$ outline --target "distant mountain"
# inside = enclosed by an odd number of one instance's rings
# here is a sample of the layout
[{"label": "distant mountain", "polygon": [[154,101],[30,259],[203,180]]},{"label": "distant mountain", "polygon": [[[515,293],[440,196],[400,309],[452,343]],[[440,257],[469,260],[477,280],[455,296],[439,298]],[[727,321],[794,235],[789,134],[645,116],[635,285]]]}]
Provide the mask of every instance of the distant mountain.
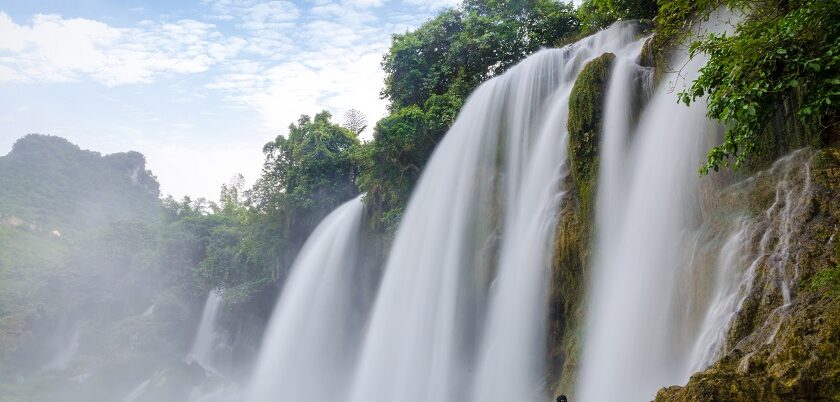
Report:
[{"label": "distant mountain", "polygon": [[25,222],[28,226],[50,231],[56,230],[62,233],[83,231],[110,222],[122,220],[148,219],[155,217],[159,210],[159,184],[155,176],[146,168],[145,157],[134,151],[107,155],[82,149],[63,138],[48,135],[30,134],[18,140],[7,155],[0,157],[0,221]]}]

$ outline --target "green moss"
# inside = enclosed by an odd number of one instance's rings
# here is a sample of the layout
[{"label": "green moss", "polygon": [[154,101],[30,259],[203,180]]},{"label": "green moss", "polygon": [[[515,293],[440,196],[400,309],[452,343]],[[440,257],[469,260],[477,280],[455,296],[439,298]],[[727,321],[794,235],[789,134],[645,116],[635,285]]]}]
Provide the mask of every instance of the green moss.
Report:
[{"label": "green moss", "polygon": [[582,214],[579,197],[573,193],[567,199],[562,208],[556,230],[552,266],[552,279],[549,296],[550,300],[548,342],[548,363],[547,381],[556,394],[562,393],[573,397],[577,369],[581,343],[579,330],[583,317],[583,303],[590,249],[591,224],[589,219]]},{"label": "green moss", "polygon": [[840,392],[840,315],[834,314],[840,307],[840,300],[827,298],[817,299],[808,296],[808,304],[791,316],[772,344],[764,344],[755,352],[747,354],[736,349],[705,371],[693,375],[686,386],[674,386],[661,389],[656,396],[655,402],[724,401],[746,401],[777,402],[799,400],[834,400]]},{"label": "green moss", "polygon": [[822,270],[815,274],[811,279],[811,287],[816,290],[821,290],[836,294],[840,294],[840,264],[833,267],[829,267]]},{"label": "green moss", "polygon": [[588,63],[580,73],[570,95],[568,129],[571,172],[565,187],[570,189],[559,215],[555,236],[551,286],[549,292],[548,368],[546,378],[552,392],[573,397],[581,343],[580,328],[584,313],[583,302],[591,251],[592,215],[598,168],[599,138],[601,134],[604,103],[609,76],[615,55],[607,53]]},{"label": "green moss", "polygon": [[598,152],[602,125],[604,104],[610,72],[615,55],[611,53],[606,53],[587,64],[580,73],[571,92],[569,103],[569,115],[567,127],[569,134],[569,154],[572,170],[572,176],[574,183],[578,190],[586,216],[591,210],[598,167]]}]

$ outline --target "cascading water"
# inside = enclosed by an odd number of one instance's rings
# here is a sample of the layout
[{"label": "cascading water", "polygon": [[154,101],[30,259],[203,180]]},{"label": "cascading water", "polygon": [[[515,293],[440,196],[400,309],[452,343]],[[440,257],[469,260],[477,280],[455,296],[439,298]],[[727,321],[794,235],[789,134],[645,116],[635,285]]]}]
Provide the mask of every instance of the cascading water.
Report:
[{"label": "cascading water", "polygon": [[[637,127],[633,128],[627,113],[633,95],[646,86],[628,86],[632,77],[646,74],[627,63],[615,63],[606,105],[596,216],[596,243],[584,349],[576,399],[583,401],[650,400],[662,386],[685,383],[691,374],[712,364],[726,348],[728,328],[752,290],[759,266],[770,266],[764,276],[781,295],[781,304],[768,318],[767,331],[756,331],[772,339],[782,322],[784,311],[790,302],[791,281],[797,277],[795,259],[789,252],[796,217],[806,210],[810,179],[806,165],[804,183],[795,184],[791,177],[801,162],[790,162],[797,154],[779,161],[770,172],[778,181],[774,205],[759,217],[741,216],[724,223],[705,215],[721,212],[701,211],[702,184],[714,189],[714,181],[703,182],[696,173],[712,135],[723,130],[705,116],[705,106],[701,101],[688,108],[677,104],[673,87],[692,81],[706,60],[701,54],[690,60],[685,57],[672,65],[683,66],[676,82],[661,84],[641,113]],[[725,24],[713,24],[702,29],[721,30]],[[715,225],[729,233],[715,235]]]},{"label": "cascading water", "polygon": [[[651,89],[653,70],[638,64],[637,60],[641,50],[640,46],[628,46],[615,58],[606,96],[602,138],[599,159],[599,185],[596,202],[597,206],[600,210],[596,217],[598,227],[611,223],[616,224],[623,209],[622,195],[626,190],[625,159],[630,138],[628,134],[632,128],[634,110],[639,107],[640,99],[644,98]],[[603,244],[614,231],[602,231],[598,233],[598,244]]]},{"label": "cascading water", "polygon": [[132,402],[136,401],[140,397],[141,397],[148,387],[151,382],[151,379],[145,381],[140,384],[129,393],[126,397],[121,400],[121,402]]},{"label": "cascading water", "polygon": [[[488,322],[484,334],[484,342],[478,363],[478,377],[475,383],[473,399],[479,401],[545,400],[544,388],[545,300],[545,285],[548,281],[550,249],[555,230],[557,209],[562,201],[563,191],[558,192],[557,181],[566,175],[561,170],[566,159],[566,136],[557,136],[558,132],[565,134],[568,110],[568,98],[578,71],[566,70],[568,75],[563,76],[548,109],[556,111],[537,130],[531,155],[522,155],[520,161],[526,161],[519,183],[511,181],[506,191],[513,196],[509,201],[504,227],[496,287],[492,288]],[[576,46],[570,59],[587,59],[612,51],[620,63],[633,63],[644,41],[636,39],[638,31],[633,24],[619,25]],[[526,141],[529,136],[513,133],[507,141]]]},{"label": "cascading water", "polygon": [[[697,173],[705,147],[703,140],[719,129],[705,117],[706,111],[702,103],[697,103],[688,108],[677,103],[671,85],[660,85],[643,111],[637,127],[623,133],[610,131],[610,119],[604,124],[608,127],[602,148],[603,152],[612,151],[610,155],[602,154],[605,165],[621,159],[621,168],[612,167],[600,171],[598,192],[609,196],[599,198],[596,208],[596,248],[578,396],[581,401],[649,400],[662,385],[683,383],[690,374],[690,341],[685,343],[676,335],[687,317],[679,313],[682,297],[676,293],[679,267],[687,266],[689,256],[682,251],[695,241],[694,232],[699,227],[699,210],[697,196],[699,181]],[[699,56],[689,61],[683,60],[673,65],[685,65],[682,70],[688,83],[705,61]],[[625,142],[630,143],[623,156],[620,150]],[[628,95],[611,92],[610,97]],[[620,63],[613,74],[621,73]],[[608,109],[607,115],[621,112]],[[608,106],[615,101],[607,99]]]},{"label": "cascading water", "polygon": [[156,306],[154,303],[148,307],[141,315],[141,316],[146,317],[152,316],[154,313]]},{"label": "cascading water", "polygon": [[[477,401],[544,400],[543,367],[544,354],[545,288],[556,212],[563,194],[560,184],[564,174],[568,96],[577,73],[589,59],[635,44],[636,25],[619,24],[562,50],[545,50],[533,55],[503,75],[482,85],[471,95],[457,119],[432,156],[407,207],[390,252],[356,372],[350,400],[357,402],[395,401],[459,401],[472,398]],[[489,244],[497,258],[484,256]],[[492,287],[487,282],[496,270]],[[495,268],[485,262],[499,260]]]},{"label": "cascading water", "polygon": [[193,361],[197,363],[207,370],[215,372],[216,368],[215,361],[219,335],[216,330],[216,323],[222,299],[219,293],[215,290],[211,290],[208,295],[202,312],[202,316],[190,351],[187,356],[187,361]]},{"label": "cascading water", "polygon": [[[739,310],[752,285],[754,279],[756,264],[749,264],[748,259],[752,228],[750,220],[743,218],[738,218],[733,229],[721,249],[715,264],[716,269],[714,283],[714,292],[700,333],[695,344],[690,360],[693,364],[690,371],[701,370],[716,360],[719,353],[724,346],[726,333],[734,316]],[[743,269],[748,265],[749,269],[744,273]]]},{"label": "cascading water", "polygon": [[[761,214],[750,216],[741,211],[739,217],[735,219],[712,265],[712,292],[708,295],[705,312],[696,334],[696,339],[688,359],[690,372],[702,370],[717,361],[721,354],[739,345],[730,343],[750,342],[754,337],[756,342],[771,342],[786,316],[791,299],[791,290],[798,277],[798,255],[791,253],[793,242],[811,200],[810,151],[801,150],[779,160],[769,170],[720,191],[738,196],[755,185],[758,179],[775,182],[773,203]],[[768,288],[770,293],[761,296],[767,300],[778,299],[777,306],[767,317],[762,327],[753,332],[747,340],[727,339],[732,322],[742,310],[745,300],[754,292],[765,292]],[[757,280],[769,282],[757,287]],[[743,361],[748,361],[749,353]]]},{"label": "cascading water", "polygon": [[72,334],[69,339],[65,338],[67,342],[53,357],[43,368],[45,370],[55,370],[62,371],[67,369],[78,352],[81,333],[77,327],[73,325]]},{"label": "cascading water", "polygon": [[342,205],[323,220],[313,232],[296,258],[267,330],[247,398],[250,402],[275,401],[292,401],[296,402],[341,400],[356,352],[358,335],[362,327],[363,317],[354,289],[355,258],[363,206],[359,197]]},{"label": "cascading water", "polygon": [[[593,265],[576,401],[649,400],[661,386],[684,383],[690,374],[714,362],[725,347],[726,332],[754,284],[756,266],[789,259],[786,251],[791,238],[787,216],[802,208],[790,185],[777,192],[777,201],[762,221],[742,215],[711,236],[700,207],[701,180],[695,172],[720,125],[709,120],[702,102],[688,108],[677,103],[673,83],[652,90],[652,71],[637,64],[643,42],[634,23],[621,23],[564,49],[541,51],[475,90],[429,161],[408,204],[386,262],[383,277],[365,328],[361,324],[368,310],[352,294],[357,232],[363,209],[359,200],[350,201],[327,217],[309,239],[295,263],[270,324],[248,394],[248,401],[342,401],[361,402],[536,401],[548,399],[544,382],[546,298],[552,240],[565,189],[568,98],[576,78],[586,62],[607,52],[615,54],[605,105],[596,206]],[[773,267],[785,307],[790,299],[790,283],[796,276],[784,264]],[[690,82],[705,61],[700,56],[673,64],[683,66],[678,84]],[[773,233],[758,251],[745,248],[769,227]],[[698,270],[709,258],[713,269]]]}]

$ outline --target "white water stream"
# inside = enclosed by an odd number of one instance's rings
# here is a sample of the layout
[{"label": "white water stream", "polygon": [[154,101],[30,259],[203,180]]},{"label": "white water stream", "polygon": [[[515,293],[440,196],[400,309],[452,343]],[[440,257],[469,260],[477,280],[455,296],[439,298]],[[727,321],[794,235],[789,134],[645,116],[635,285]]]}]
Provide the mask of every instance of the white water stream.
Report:
[{"label": "white water stream", "polygon": [[[705,116],[706,111],[702,100],[689,107],[677,103],[672,85],[660,85],[642,112],[638,125],[634,130],[624,129],[627,119],[620,110],[608,110],[602,157],[607,168],[601,171],[598,190],[600,194],[596,208],[596,243],[592,285],[590,289],[588,316],[578,395],[581,401],[649,400],[662,385],[685,383],[688,378],[690,364],[684,360],[689,353],[681,349],[683,343],[676,334],[683,325],[684,315],[675,314],[684,298],[677,294],[680,267],[686,266],[695,230],[699,227],[698,178],[697,169],[701,162],[706,143],[718,129]],[[701,56],[687,63],[683,69],[688,81],[705,62]],[[613,76],[625,73],[618,63]],[[610,97],[628,95],[611,92]],[[608,105],[620,103],[608,98]],[[683,60],[673,65],[684,65]]]},{"label": "white water stream", "polygon": [[219,334],[216,329],[216,324],[222,300],[221,296],[216,290],[211,290],[208,295],[202,312],[202,316],[190,351],[187,356],[187,360],[196,362],[205,369],[215,373],[217,368],[216,365],[216,352],[219,342]]},{"label": "white water stream", "polygon": [[343,204],[323,220],[310,236],[295,260],[263,340],[263,345],[247,397],[250,402],[289,401],[302,402],[332,401],[339,400],[346,391],[346,384],[354,359],[358,334],[362,326],[354,301],[354,277],[358,237],[363,208],[360,197]]}]

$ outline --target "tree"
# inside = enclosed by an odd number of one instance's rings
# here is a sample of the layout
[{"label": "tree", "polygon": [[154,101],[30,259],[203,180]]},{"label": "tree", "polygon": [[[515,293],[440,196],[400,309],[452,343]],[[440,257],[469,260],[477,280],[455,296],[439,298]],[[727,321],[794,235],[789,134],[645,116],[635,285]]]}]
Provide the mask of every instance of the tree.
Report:
[{"label": "tree", "polygon": [[243,178],[239,174],[228,184],[222,186],[221,207],[215,215],[204,217],[213,223],[205,232],[206,258],[201,265],[199,276],[212,287],[224,287],[228,298],[246,300],[277,283],[285,274],[298,250],[314,228],[329,212],[358,193],[355,183],[356,169],[352,156],[359,144],[356,133],[331,122],[331,113],[324,111],[313,117],[301,116],[296,123],[290,125],[288,136],[279,135],[263,147],[265,158],[261,176],[252,188],[244,192]]},{"label": "tree", "polygon": [[220,195],[220,199],[221,209],[224,211],[230,211],[241,207],[244,202],[242,198],[245,188],[245,181],[244,177],[241,173],[237,173],[232,177],[228,183],[221,186]]},{"label": "tree", "polygon": [[366,117],[363,113],[355,109],[351,109],[346,112],[345,111],[343,127],[358,135],[365,130],[367,126],[367,122]]},{"label": "tree", "polygon": [[395,227],[412,188],[432,151],[451,125],[467,96],[482,82],[502,73],[541,47],[553,46],[579,34],[580,24],[573,5],[552,0],[466,0],[461,8],[444,11],[415,30],[393,36],[391,46],[382,63],[386,77],[381,96],[389,100],[390,115],[376,123],[373,141],[363,146],[356,159],[360,169],[359,185],[387,228]]},{"label": "tree", "polygon": [[656,0],[584,0],[579,7],[577,12],[582,24],[583,31],[589,33],[606,28],[614,22],[618,20],[629,20],[633,19],[644,20],[651,20],[656,17],[659,7]]}]

